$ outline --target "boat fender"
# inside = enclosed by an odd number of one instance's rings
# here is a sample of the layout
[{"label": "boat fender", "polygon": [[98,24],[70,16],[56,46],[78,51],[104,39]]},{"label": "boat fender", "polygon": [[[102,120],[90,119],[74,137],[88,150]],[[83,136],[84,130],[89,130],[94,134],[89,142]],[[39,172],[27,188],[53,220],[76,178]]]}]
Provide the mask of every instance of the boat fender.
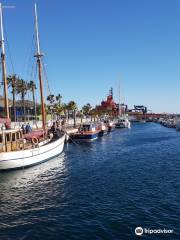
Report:
[{"label": "boat fender", "polygon": [[32,143],[35,145],[38,145],[39,142],[37,137],[33,137],[32,139]]}]

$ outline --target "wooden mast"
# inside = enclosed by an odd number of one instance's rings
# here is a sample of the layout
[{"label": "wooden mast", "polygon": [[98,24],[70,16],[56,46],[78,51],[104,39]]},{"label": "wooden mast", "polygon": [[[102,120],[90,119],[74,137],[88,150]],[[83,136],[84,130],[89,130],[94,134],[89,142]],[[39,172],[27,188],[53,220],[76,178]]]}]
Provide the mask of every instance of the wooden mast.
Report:
[{"label": "wooden mast", "polygon": [[36,5],[35,3],[35,9],[34,7],[35,13],[35,22],[36,38],[37,52],[35,56],[37,58],[38,72],[39,79],[40,85],[40,89],[41,103],[42,119],[44,134],[46,131],[46,120],[45,105],[43,91],[43,86],[42,71],[42,67],[41,58],[43,55],[42,53],[41,55],[40,49],[39,38],[38,25],[38,21]]},{"label": "wooden mast", "polygon": [[121,108],[121,102],[120,89],[120,81],[119,79],[119,84],[118,89],[119,87],[118,91],[119,97],[119,117],[123,116],[122,115]]},{"label": "wooden mast", "polygon": [[2,51],[1,54],[2,70],[2,79],[4,86],[4,100],[5,114],[6,118],[9,118],[9,113],[8,98],[7,83],[6,70],[5,55],[4,38],[3,26],[2,9],[2,5],[0,2],[0,20],[1,36],[1,47]]}]

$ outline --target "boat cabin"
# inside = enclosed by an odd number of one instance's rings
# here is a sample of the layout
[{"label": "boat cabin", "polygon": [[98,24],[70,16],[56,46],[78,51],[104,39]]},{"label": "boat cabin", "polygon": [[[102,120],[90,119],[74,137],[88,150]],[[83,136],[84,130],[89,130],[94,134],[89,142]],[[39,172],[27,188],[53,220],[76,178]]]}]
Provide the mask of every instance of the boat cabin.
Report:
[{"label": "boat cabin", "polygon": [[19,150],[23,148],[23,144],[22,131],[18,129],[12,129],[8,130],[0,130],[0,152],[6,152],[15,151]]},{"label": "boat cabin", "polygon": [[81,132],[94,131],[96,130],[96,128],[94,124],[83,124],[79,127],[79,131]]},{"label": "boat cabin", "polygon": [[121,118],[117,120],[118,123],[122,123],[126,122],[126,120],[122,118]]}]

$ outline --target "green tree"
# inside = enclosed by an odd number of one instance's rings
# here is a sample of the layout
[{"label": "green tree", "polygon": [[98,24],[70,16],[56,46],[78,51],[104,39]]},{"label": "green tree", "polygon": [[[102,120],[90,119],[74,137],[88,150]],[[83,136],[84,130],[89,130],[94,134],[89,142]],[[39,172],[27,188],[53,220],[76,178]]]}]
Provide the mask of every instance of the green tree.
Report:
[{"label": "green tree", "polygon": [[23,119],[24,121],[26,120],[25,117],[25,97],[27,93],[28,87],[27,88],[27,83],[26,81],[22,79],[18,79],[16,85],[16,90],[17,94],[21,94],[20,95],[22,102],[23,115]]},{"label": "green tree", "polygon": [[65,117],[67,118],[68,108],[67,104],[66,103],[62,103],[62,106]]},{"label": "green tree", "polygon": [[35,120],[37,120],[37,112],[36,108],[35,93],[36,88],[37,90],[35,82],[31,80],[31,81],[28,82],[27,85],[28,90],[31,91],[33,100],[34,112],[35,116]]},{"label": "green tree", "polygon": [[51,115],[51,123],[54,117],[54,106],[53,105],[55,101],[55,95],[53,94],[51,94],[47,96],[47,101],[51,104],[49,105],[48,106],[48,111]]},{"label": "green tree", "polygon": [[54,112],[58,115],[56,116],[61,117],[61,113],[62,114],[64,110],[63,106],[58,104],[59,103],[55,103],[54,106]]},{"label": "green tree", "polygon": [[47,96],[47,102],[48,100],[50,104],[51,104],[52,106],[55,101],[55,96],[52,94],[51,94]]},{"label": "green tree", "polygon": [[62,97],[59,93],[56,97],[56,101],[58,102],[59,106],[61,105],[61,101]]},{"label": "green tree", "polygon": [[76,110],[78,109],[77,105],[74,101],[70,101],[68,104],[68,110],[73,112],[74,128],[75,126],[76,128]]},{"label": "green tree", "polygon": [[92,108],[93,107],[89,104],[91,103],[88,103],[82,107],[82,110],[83,114],[87,117],[89,115]]},{"label": "green tree", "polygon": [[7,78],[8,87],[11,87],[12,91],[11,91],[13,99],[13,121],[16,121],[16,109],[15,105],[16,95],[17,87],[17,83],[19,79],[16,75],[17,74],[12,74],[14,75],[9,75]]},{"label": "green tree", "polygon": [[83,121],[83,115],[84,117],[83,112],[81,109],[79,112],[79,116],[81,120],[81,124]]},{"label": "green tree", "polygon": [[97,117],[98,117],[98,112],[96,108],[94,108],[90,110],[91,122],[94,118],[94,122],[95,122]]}]

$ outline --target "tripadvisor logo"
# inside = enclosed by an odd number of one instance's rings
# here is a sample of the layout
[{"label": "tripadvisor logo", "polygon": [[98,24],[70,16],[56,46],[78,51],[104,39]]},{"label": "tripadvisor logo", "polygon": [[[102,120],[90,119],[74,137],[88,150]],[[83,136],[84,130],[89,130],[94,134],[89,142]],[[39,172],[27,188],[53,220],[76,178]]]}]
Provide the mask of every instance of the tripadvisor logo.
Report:
[{"label": "tripadvisor logo", "polygon": [[143,234],[143,228],[141,227],[136,227],[135,232],[135,234],[140,236],[141,235]]},{"label": "tripadvisor logo", "polygon": [[148,228],[136,227],[135,230],[135,234],[139,236],[141,236],[143,234],[171,234],[175,231],[172,229],[164,229],[166,228],[162,229],[152,229]]}]

